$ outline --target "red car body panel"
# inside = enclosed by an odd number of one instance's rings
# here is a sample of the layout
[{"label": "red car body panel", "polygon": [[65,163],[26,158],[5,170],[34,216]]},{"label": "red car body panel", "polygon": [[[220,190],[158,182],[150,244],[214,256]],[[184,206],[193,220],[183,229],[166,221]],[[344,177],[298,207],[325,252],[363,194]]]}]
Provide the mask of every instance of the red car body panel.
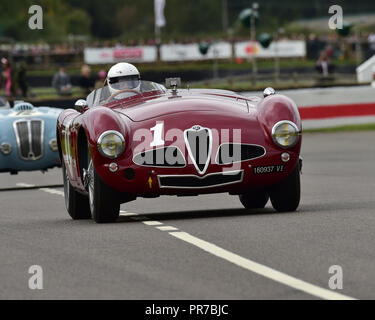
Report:
[{"label": "red car body panel", "polygon": [[[69,179],[73,187],[85,194],[88,194],[83,184],[82,171],[79,165],[79,149],[85,147],[81,145],[78,136],[80,131],[86,135],[95,168],[101,179],[109,186],[119,192],[136,196],[153,197],[161,195],[190,195],[226,192],[238,194],[254,189],[269,187],[287,178],[294,169],[299,160],[302,139],[293,147],[289,149],[280,148],[274,142],[271,135],[272,128],[278,121],[289,120],[296,124],[301,133],[301,121],[297,107],[293,101],[283,95],[275,95],[262,99],[255,97],[248,99],[234,93],[210,90],[198,91],[179,90],[177,94],[169,92],[165,94],[155,93],[143,97],[139,96],[97,107],[89,108],[83,113],[70,109],[63,111],[58,120],[58,131],[61,160],[65,162]],[[133,162],[134,156],[143,149],[139,146],[150,146],[152,138],[151,130],[158,123],[164,123],[165,146],[177,146],[182,152],[187,163],[183,168],[166,168],[141,166]],[[189,156],[183,136],[184,131],[197,125],[211,129],[213,133],[212,154],[210,163],[205,173],[201,176],[192,162],[188,160]],[[212,174],[224,172],[222,171],[243,171],[242,181],[232,184],[219,186],[199,188],[160,188],[158,176],[169,176],[169,175],[206,177]],[[216,153],[221,143],[236,142],[234,130],[240,130],[241,143],[262,146],[266,151],[265,155],[259,158],[229,165],[220,165],[215,162]],[[125,152],[117,159],[113,160],[103,157],[97,149],[97,142],[100,135],[107,130],[116,130],[124,135],[126,142]],[[255,174],[254,168],[263,166],[284,166],[283,171],[265,174]],[[109,165],[114,162],[120,167],[116,173],[109,172]],[[124,172],[128,169],[133,169],[135,174],[133,179],[126,178]],[[285,163],[280,159],[283,152],[290,153],[290,160]]]}]

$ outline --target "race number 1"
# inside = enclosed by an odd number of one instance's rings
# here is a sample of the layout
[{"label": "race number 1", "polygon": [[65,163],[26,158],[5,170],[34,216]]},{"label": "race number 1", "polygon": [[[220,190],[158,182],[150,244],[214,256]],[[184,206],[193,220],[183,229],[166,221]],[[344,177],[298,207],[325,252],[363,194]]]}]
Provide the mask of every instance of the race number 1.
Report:
[{"label": "race number 1", "polygon": [[156,126],[150,129],[153,133],[154,131],[154,138],[150,145],[150,147],[154,147],[162,145],[166,144],[165,143],[165,142],[162,138],[163,133],[164,129],[164,123],[158,123]]}]

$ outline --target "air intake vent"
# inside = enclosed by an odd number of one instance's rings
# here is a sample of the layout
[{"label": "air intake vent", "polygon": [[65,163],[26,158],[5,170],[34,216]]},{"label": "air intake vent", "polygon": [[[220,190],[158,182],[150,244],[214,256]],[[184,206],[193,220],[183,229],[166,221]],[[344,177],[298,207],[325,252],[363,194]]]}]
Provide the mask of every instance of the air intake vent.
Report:
[{"label": "air intake vent", "polygon": [[238,162],[242,162],[262,157],[266,154],[264,147],[256,145],[245,144],[225,143],[220,146],[216,158],[216,163],[222,165],[227,165]]},{"label": "air intake vent", "polygon": [[178,147],[172,146],[167,147],[155,149],[143,152],[134,156],[133,161],[136,164],[140,166],[156,167],[169,168],[182,168],[186,166],[186,162],[182,153]]},{"label": "air intake vent", "polygon": [[162,176],[158,176],[160,188],[185,189],[195,189],[202,188],[200,189],[218,187],[232,184],[242,182],[243,178],[243,170],[239,171],[225,173],[221,172],[219,173],[209,174],[203,177],[192,175],[180,175]]},{"label": "air intake vent", "polygon": [[32,110],[34,109],[33,105],[32,105],[29,103],[19,103],[14,106],[14,111],[17,112],[21,112],[25,111]]}]

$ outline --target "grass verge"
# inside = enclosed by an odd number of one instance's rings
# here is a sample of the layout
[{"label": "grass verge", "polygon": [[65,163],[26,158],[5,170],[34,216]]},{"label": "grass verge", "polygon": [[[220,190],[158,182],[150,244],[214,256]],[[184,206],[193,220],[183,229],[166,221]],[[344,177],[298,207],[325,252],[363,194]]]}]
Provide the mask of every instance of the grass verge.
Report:
[{"label": "grass verge", "polygon": [[307,134],[312,133],[331,133],[342,132],[363,131],[375,131],[375,123],[371,124],[367,124],[349,125],[335,127],[329,128],[313,129],[309,129],[303,130],[304,135],[306,132]]}]

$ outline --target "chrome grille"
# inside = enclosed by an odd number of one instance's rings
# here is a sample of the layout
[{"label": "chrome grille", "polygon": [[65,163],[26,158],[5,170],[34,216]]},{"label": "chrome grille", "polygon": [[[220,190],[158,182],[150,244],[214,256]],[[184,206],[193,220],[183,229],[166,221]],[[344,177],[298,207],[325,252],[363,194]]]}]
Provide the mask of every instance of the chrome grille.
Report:
[{"label": "chrome grille", "polygon": [[42,138],[42,126],[41,121],[37,121],[33,120],[32,122],[31,120],[31,132],[32,146],[32,150],[35,156],[36,157],[40,157],[42,154],[42,146],[41,142]]},{"label": "chrome grille", "polygon": [[18,146],[19,155],[23,160],[30,161],[34,161],[40,159],[43,155],[43,145],[44,123],[42,120],[21,120],[14,123],[14,128]]},{"label": "chrome grille", "polygon": [[190,158],[199,174],[204,174],[208,167],[209,163],[211,159],[212,145],[212,134],[210,129],[206,128],[197,125],[185,131],[184,135],[185,141],[188,151]]},{"label": "chrome grille", "polygon": [[30,149],[28,127],[28,123],[25,121],[21,122],[16,123],[16,133],[19,151],[21,158],[26,159],[27,159],[30,151]]},{"label": "chrome grille", "polygon": [[224,172],[209,174],[203,177],[192,175],[159,175],[158,178],[160,188],[179,189],[201,189],[217,187],[243,182],[243,177],[244,171],[242,170],[240,171],[228,172]]}]

